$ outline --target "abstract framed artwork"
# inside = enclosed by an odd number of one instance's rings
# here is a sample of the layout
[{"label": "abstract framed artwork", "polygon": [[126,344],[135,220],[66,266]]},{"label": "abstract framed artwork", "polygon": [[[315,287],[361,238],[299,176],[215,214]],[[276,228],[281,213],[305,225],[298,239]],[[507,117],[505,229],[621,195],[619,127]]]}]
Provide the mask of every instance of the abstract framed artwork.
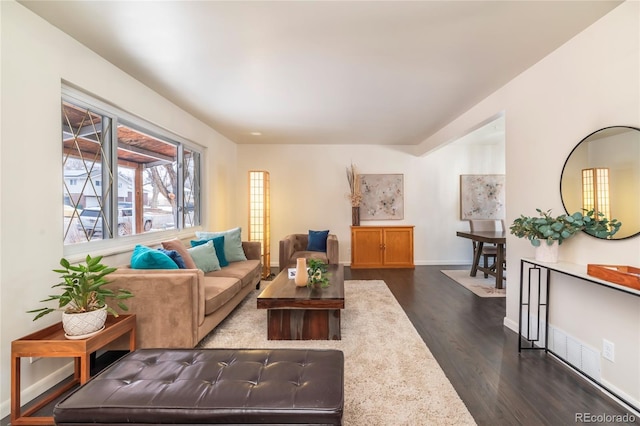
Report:
[{"label": "abstract framed artwork", "polygon": [[485,175],[460,175],[460,220],[481,219],[504,219],[505,215],[505,175],[493,174]]},{"label": "abstract framed artwork", "polygon": [[360,220],[400,220],[404,218],[404,203],[403,174],[359,174],[361,187],[362,199],[360,206]]}]

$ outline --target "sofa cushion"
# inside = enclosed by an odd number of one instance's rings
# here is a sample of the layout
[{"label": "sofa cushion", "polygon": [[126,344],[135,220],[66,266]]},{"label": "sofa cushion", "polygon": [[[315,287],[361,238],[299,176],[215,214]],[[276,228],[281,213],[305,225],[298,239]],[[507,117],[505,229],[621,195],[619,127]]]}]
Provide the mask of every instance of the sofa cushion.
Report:
[{"label": "sofa cushion", "polygon": [[212,241],[207,241],[206,243],[187,249],[198,269],[202,270],[205,273],[217,270],[220,270],[220,265],[218,261]]},{"label": "sofa cushion", "polygon": [[327,238],[330,230],[318,231],[308,230],[308,244],[306,250],[309,251],[322,252],[326,252],[327,242]]},{"label": "sofa cushion", "polygon": [[295,264],[295,259],[302,257],[302,258],[311,259],[318,259],[327,262],[328,260],[326,252],[310,251],[296,251],[298,252],[294,252],[291,258],[291,264]]},{"label": "sofa cushion", "polygon": [[213,243],[217,258],[219,263],[221,267],[226,267],[229,263],[226,258],[224,250],[224,236],[215,237],[210,239],[190,240],[191,247],[204,244],[208,241],[212,241]]},{"label": "sofa cushion", "polygon": [[136,245],[132,253],[130,264],[132,269],[178,269],[177,264],[166,254],[146,246],[140,245]]},{"label": "sofa cushion", "polygon": [[167,250],[174,250],[178,252],[183,259],[185,264],[186,269],[198,269],[195,263],[190,255],[182,241],[176,238],[172,240],[162,242],[163,248]]},{"label": "sofa cushion", "polygon": [[229,230],[218,232],[210,232],[196,231],[196,236],[200,239],[208,239],[220,236],[224,236],[224,249],[226,260],[230,262],[242,261],[247,260],[246,256],[242,247],[241,232],[241,228],[237,227]]},{"label": "sofa cushion", "polygon": [[220,270],[206,273],[206,277],[230,277],[241,280],[242,287],[254,283],[259,282],[261,273],[261,264],[259,260],[245,260],[247,261],[235,262],[230,263],[229,266],[225,267]]},{"label": "sofa cushion", "polygon": [[209,315],[218,309],[234,297],[241,290],[241,283],[239,279],[231,277],[213,277],[205,276],[204,279],[205,307],[205,315]]}]

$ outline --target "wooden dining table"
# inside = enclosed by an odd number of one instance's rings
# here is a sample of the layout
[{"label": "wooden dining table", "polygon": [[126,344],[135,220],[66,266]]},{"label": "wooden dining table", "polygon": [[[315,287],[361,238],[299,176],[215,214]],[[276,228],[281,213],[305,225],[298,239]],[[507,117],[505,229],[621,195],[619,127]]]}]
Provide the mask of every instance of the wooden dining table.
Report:
[{"label": "wooden dining table", "polygon": [[[495,277],[496,281],[495,287],[498,289],[503,289],[503,281],[507,279],[504,273],[505,257],[506,234],[505,231],[459,231],[455,234],[459,237],[470,239],[476,242],[476,249],[474,253],[472,266],[470,272],[470,276],[475,277],[478,270],[484,273]],[[485,243],[490,244],[496,244],[496,255],[495,268],[479,266],[480,260],[482,253],[482,249]]]}]

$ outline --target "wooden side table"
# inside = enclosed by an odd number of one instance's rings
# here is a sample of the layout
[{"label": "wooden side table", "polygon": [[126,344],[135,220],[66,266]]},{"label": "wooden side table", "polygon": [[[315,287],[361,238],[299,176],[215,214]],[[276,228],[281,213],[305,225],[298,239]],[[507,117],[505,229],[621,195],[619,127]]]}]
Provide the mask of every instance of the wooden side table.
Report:
[{"label": "wooden side table", "polygon": [[[135,314],[117,316],[118,318],[108,315],[104,330],[95,335],[83,340],[71,340],[66,338],[61,322],[11,342],[11,425],[54,425],[53,417],[29,417],[35,412],[78,384],[84,384],[90,377],[90,355],[129,332],[129,351],[134,351],[136,347],[136,335],[135,331],[136,319]],[[73,357],[75,366],[73,380],[21,414],[20,393],[20,357]]]}]

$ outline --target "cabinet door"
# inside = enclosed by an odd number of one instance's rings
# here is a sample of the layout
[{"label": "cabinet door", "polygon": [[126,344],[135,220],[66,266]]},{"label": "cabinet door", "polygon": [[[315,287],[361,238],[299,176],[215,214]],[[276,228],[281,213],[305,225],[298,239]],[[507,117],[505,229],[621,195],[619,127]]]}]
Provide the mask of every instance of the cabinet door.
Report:
[{"label": "cabinet door", "polygon": [[382,229],[373,227],[352,227],[352,257],[351,268],[373,268],[380,267],[383,262]]},{"label": "cabinet door", "polygon": [[385,267],[414,267],[413,250],[413,227],[391,227],[384,228],[383,243],[384,250],[383,251],[384,255],[383,262]]}]

